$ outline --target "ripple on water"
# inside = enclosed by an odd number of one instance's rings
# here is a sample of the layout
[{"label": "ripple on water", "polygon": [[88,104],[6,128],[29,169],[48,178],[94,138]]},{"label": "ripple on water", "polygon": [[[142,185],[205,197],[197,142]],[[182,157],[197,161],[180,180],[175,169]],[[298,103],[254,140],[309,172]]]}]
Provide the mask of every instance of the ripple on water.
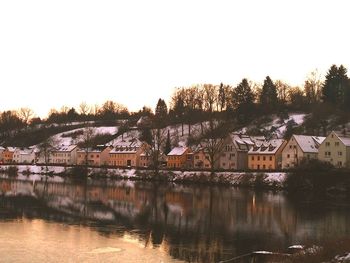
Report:
[{"label": "ripple on water", "polygon": [[122,251],[122,249],[121,248],[109,247],[100,247],[102,248],[98,248],[91,250],[93,251],[91,251],[87,253],[94,254],[98,254],[113,253],[117,253]]}]

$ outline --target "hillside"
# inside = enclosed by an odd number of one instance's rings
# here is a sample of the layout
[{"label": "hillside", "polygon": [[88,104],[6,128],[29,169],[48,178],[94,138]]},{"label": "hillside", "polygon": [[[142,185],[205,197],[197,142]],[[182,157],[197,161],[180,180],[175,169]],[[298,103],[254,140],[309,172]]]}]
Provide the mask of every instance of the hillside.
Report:
[{"label": "hillside", "polygon": [[[230,131],[231,132],[253,135],[262,135],[272,138],[283,138],[291,133],[306,134],[313,134],[308,127],[311,115],[306,113],[298,113],[292,112],[281,117],[274,114],[258,118],[243,127],[236,128],[233,126]],[[72,144],[81,144],[84,139],[84,131],[87,129],[83,127],[83,123],[60,124],[62,125],[53,124],[48,127],[46,126],[33,129],[19,131],[13,136],[1,144],[5,146],[12,146],[23,147],[36,146],[44,140],[48,138],[53,142],[55,146],[66,146]],[[115,126],[99,126],[99,124],[90,122],[93,140],[94,144],[101,144],[116,145],[122,141],[127,141],[134,138],[140,139],[142,134],[142,130],[134,127],[122,133],[121,125]],[[188,125],[176,124],[168,126],[164,129],[169,130],[172,146],[186,146],[190,140],[194,138],[200,138],[202,134],[208,127],[208,122],[204,121],[205,122]],[[339,129],[346,127],[350,127],[350,123],[333,122],[334,118],[331,118],[327,123],[327,130]],[[322,131],[319,131],[314,133],[319,136]]]}]

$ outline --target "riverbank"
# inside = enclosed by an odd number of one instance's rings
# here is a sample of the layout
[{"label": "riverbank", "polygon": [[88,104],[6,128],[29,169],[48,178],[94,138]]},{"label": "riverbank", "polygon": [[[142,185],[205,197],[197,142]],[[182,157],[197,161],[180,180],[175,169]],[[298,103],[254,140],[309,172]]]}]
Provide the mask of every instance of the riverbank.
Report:
[{"label": "riverbank", "polygon": [[[184,171],[160,170],[158,176],[155,176],[152,170],[112,168],[90,168],[88,170],[88,176],[115,179],[138,180],[151,181],[155,180],[178,183],[185,183],[208,184],[232,186],[263,187],[277,189],[283,189],[288,174],[284,172],[216,172],[213,177],[209,171]],[[11,176],[19,175],[19,176],[24,178],[31,177],[39,179],[43,176],[48,175],[57,177],[78,176],[82,168],[80,167],[54,166],[19,165],[2,165],[0,168],[0,173],[7,174]]]}]

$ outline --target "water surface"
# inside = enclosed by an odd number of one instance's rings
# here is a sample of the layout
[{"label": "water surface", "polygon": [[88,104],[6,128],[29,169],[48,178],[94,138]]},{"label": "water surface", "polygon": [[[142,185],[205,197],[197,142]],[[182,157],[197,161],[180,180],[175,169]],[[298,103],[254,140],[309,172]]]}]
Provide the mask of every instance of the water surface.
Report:
[{"label": "water surface", "polygon": [[341,206],[318,202],[291,201],[283,192],[256,192],[251,190],[220,187],[204,187],[122,181],[91,180],[81,181],[63,180],[59,182],[47,180],[36,181],[1,178],[0,183],[0,262],[217,262],[257,250],[285,251],[287,247],[294,244],[319,242],[327,238],[338,238],[350,235],[350,210],[344,202]]}]

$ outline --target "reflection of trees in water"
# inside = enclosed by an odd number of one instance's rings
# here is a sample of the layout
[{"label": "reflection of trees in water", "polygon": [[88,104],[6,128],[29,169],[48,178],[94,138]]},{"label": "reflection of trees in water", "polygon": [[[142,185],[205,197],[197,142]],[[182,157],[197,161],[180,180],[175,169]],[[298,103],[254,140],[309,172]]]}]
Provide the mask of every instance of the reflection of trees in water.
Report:
[{"label": "reflection of trees in water", "polygon": [[[153,246],[159,246],[175,257],[190,261],[211,262],[230,257],[247,253],[252,250],[284,248],[301,238],[308,237],[319,238],[318,233],[327,234],[340,229],[337,233],[349,233],[349,215],[329,214],[320,209],[318,217],[311,217],[307,209],[297,210],[288,204],[282,194],[275,194],[263,192],[255,192],[247,190],[235,190],[231,188],[207,187],[188,187],[154,183],[134,183],[123,181],[115,181],[109,182],[96,180],[92,181],[59,183],[48,180],[36,182],[34,188],[32,182],[0,179],[0,192],[8,192],[19,193],[31,190],[37,197],[38,208],[32,210],[37,212],[39,217],[48,218],[48,214],[53,213],[60,220],[75,218],[78,223],[90,224],[91,219],[95,222],[97,230],[104,234],[113,233],[120,228],[129,230],[138,229],[137,235],[144,241],[145,247]],[[17,208],[21,205],[23,210],[27,204],[20,202],[14,203],[13,207]]]}]

